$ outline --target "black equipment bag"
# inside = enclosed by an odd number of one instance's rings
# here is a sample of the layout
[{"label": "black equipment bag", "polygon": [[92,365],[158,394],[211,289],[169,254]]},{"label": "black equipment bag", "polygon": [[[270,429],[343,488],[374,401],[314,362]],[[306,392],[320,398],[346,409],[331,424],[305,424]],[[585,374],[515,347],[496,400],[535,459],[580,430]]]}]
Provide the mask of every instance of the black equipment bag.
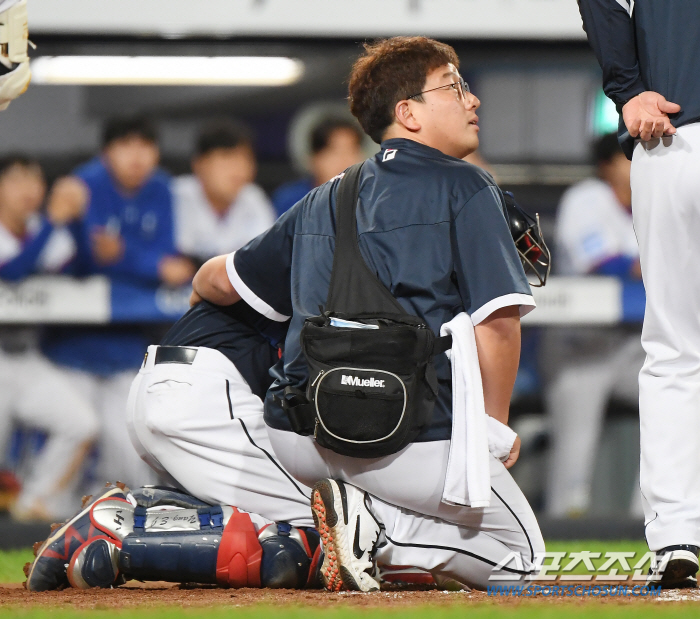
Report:
[{"label": "black equipment bag", "polygon": [[430,420],[438,392],[438,385],[432,357],[451,347],[451,336],[438,338],[419,317],[408,314],[366,265],[358,246],[356,212],[362,163],[348,169],[339,184],[336,201],[336,243],[329,292],[324,312],[306,320],[301,332],[301,346],[309,367],[309,380],[306,391],[289,387],[285,390],[283,406],[296,433],[304,435],[313,434],[318,444],[342,455],[365,458],[381,457],[397,452],[414,440]]}]

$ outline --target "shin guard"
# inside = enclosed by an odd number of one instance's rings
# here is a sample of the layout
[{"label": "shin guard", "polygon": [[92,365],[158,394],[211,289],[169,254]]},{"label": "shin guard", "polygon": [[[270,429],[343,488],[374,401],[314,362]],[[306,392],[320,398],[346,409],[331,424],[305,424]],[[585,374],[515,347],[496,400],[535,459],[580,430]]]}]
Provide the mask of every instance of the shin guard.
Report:
[{"label": "shin guard", "polygon": [[228,506],[209,505],[172,488],[138,488],[130,498],[136,505],[123,500],[96,502],[91,518],[100,535],[83,544],[75,553],[68,570],[70,584],[75,588],[108,587],[133,579],[148,581],[158,580],[210,584],[233,588],[250,587],[297,588],[312,587],[317,584],[321,549],[316,529],[297,529],[285,523],[267,525],[258,532],[249,514]]},{"label": "shin guard", "polygon": [[235,510],[226,506],[212,506],[193,508],[174,507],[170,510],[164,507],[148,508],[139,505],[134,512],[134,532],[123,539],[118,561],[119,570],[129,578],[147,581],[152,580],[162,580],[174,582],[216,583],[217,557],[225,523],[229,521]]}]

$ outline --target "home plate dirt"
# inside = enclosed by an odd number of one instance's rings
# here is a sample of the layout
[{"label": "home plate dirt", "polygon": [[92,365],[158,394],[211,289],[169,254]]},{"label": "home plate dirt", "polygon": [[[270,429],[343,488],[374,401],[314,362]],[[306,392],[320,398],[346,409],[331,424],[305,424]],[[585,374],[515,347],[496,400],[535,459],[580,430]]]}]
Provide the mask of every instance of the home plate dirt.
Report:
[{"label": "home plate dirt", "polygon": [[354,592],[330,593],[318,590],[300,591],[294,590],[227,589],[174,585],[170,583],[130,583],[116,589],[67,590],[36,593],[30,593],[20,584],[0,584],[0,608],[11,606],[93,609],[176,606],[183,607],[224,606],[248,606],[258,604],[306,606],[313,607],[333,606],[376,607],[472,605],[479,602],[503,605],[514,605],[526,603],[571,604],[577,605],[589,603],[618,604],[623,605],[668,602],[700,602],[700,590],[691,590],[662,592],[658,597],[602,597],[570,598],[537,596],[537,598],[511,597],[492,597],[483,592],[451,592],[435,590],[413,590],[397,589],[365,594]]}]

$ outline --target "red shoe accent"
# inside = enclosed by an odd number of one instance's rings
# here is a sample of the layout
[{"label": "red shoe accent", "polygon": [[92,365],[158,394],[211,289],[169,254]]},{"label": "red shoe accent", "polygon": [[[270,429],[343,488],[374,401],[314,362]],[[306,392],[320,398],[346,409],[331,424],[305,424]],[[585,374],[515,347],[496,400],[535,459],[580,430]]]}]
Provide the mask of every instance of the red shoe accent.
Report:
[{"label": "red shoe accent", "polygon": [[339,574],[339,568],[335,566],[336,554],[333,538],[326,520],[326,509],[319,491],[314,491],[314,502],[312,508],[317,518],[317,529],[319,533],[324,547],[325,553],[324,565],[321,571],[324,577],[326,589],[330,591],[340,591],[343,586],[343,581]]},{"label": "red shoe accent", "polygon": [[218,584],[223,587],[232,587],[236,588],[261,586],[260,573],[260,566],[262,558],[262,548],[258,540],[258,535],[248,514],[242,513],[236,511],[230,518],[223,532],[217,556],[216,576]]},{"label": "red shoe accent", "polygon": [[306,553],[309,558],[312,558],[312,554],[307,538],[305,531],[301,529],[298,529],[299,534],[302,540]]},{"label": "red shoe accent", "polygon": [[395,583],[417,584],[426,585],[435,585],[435,581],[430,573],[415,567],[409,566],[382,566],[381,579],[386,582]]},{"label": "red shoe accent", "polygon": [[322,545],[319,543],[313,556],[309,570],[309,574],[307,580],[306,586],[308,587],[314,583],[312,581],[316,573],[322,550]]},{"label": "red shoe accent", "polygon": [[[71,525],[66,530],[64,536],[64,545],[62,553],[49,549],[45,550],[43,554],[44,557],[53,558],[68,562],[71,556],[70,547],[72,541],[77,540],[81,544],[86,541],[80,533]],[[94,530],[92,526],[89,529],[88,540],[91,536],[90,533]]]}]

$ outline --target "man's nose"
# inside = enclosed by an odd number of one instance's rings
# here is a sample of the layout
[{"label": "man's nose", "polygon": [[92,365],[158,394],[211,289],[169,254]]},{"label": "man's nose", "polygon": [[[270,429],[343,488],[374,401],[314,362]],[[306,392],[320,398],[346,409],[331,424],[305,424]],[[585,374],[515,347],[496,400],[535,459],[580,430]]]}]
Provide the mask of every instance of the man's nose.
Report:
[{"label": "man's nose", "polygon": [[466,109],[472,109],[477,110],[480,106],[480,100],[472,93],[466,93],[464,101]]}]

